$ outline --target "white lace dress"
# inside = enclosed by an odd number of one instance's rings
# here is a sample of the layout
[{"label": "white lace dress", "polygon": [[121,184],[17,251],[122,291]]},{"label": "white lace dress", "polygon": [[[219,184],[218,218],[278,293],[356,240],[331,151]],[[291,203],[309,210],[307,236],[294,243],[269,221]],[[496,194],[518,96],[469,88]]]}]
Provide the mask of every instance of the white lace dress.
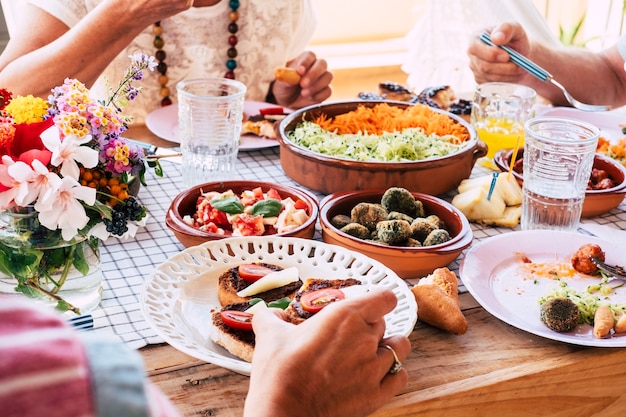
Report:
[{"label": "white lace dress", "polygon": [[[237,79],[247,85],[248,90],[246,96],[247,100],[264,101],[276,67],[281,66],[304,50],[312,37],[317,22],[314,10],[310,0],[242,0],[239,10],[238,51],[236,75]],[[176,101],[175,86],[179,80],[201,77],[222,77],[226,71],[229,12],[228,1],[222,0],[215,6],[189,9],[185,12],[161,22],[167,57],[169,84],[173,101]],[[104,95],[104,77],[112,83],[118,83],[130,62],[128,56],[138,51],[151,55],[155,53],[151,26],[145,29],[109,66],[91,90],[94,95],[100,97]],[[72,27],[99,4],[102,0],[27,0]],[[135,117],[134,123],[143,123],[146,115],[160,106],[158,71],[147,72],[143,81],[136,83],[144,89],[125,111]]]}]

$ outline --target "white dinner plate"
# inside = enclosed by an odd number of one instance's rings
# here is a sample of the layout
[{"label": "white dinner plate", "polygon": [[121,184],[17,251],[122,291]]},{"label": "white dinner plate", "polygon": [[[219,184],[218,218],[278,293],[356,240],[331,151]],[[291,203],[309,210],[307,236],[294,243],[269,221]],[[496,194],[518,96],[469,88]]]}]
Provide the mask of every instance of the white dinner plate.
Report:
[{"label": "white dinner plate", "polygon": [[[178,117],[178,107],[175,102],[174,104],[160,108],[148,114],[145,121],[148,128],[153,134],[162,138],[176,143],[180,143]],[[279,140],[265,138],[255,135],[247,134],[241,136],[239,150],[244,151],[251,151],[279,146]],[[244,101],[244,120],[252,116],[259,114],[260,109],[265,108],[281,107],[274,104],[252,101]]]},{"label": "white dinner plate", "polygon": [[542,116],[563,117],[570,118],[583,121],[594,125],[601,130],[601,135],[613,142],[625,136],[622,132],[621,125],[626,123],[626,112],[622,109],[605,112],[588,112],[572,108],[564,107],[550,107],[537,113]]},{"label": "white dinner plate", "polygon": [[248,376],[252,368],[250,364],[232,355],[210,339],[211,313],[220,309],[217,293],[217,280],[222,273],[240,264],[260,261],[281,266],[298,268],[302,280],[308,277],[326,277],[330,279],[351,278],[359,279],[364,285],[384,286],[392,290],[399,300],[396,308],[386,316],[386,336],[400,334],[409,336],[417,320],[417,307],[414,297],[406,283],[391,270],[382,264],[363,255],[341,247],[314,240],[269,236],[265,237],[253,237],[231,238],[208,242],[185,250],[173,256],[156,268],[145,281],[141,295],[142,311],[147,321],[166,342],[186,354]]},{"label": "white dinner plate", "polygon": [[[584,324],[578,326],[573,332],[561,333],[550,330],[540,319],[540,308],[538,299],[560,284],[556,280],[529,274],[522,265],[522,261],[515,253],[523,253],[534,263],[551,263],[570,262],[570,258],[583,244],[590,243],[598,244],[606,254],[606,262],[621,265],[626,265],[626,247],[593,237],[581,234],[546,230],[536,231],[517,231],[491,237],[469,250],[460,267],[460,276],[463,282],[475,299],[490,313],[504,322],[533,334],[554,340],[578,345],[602,347],[626,347],[626,334],[597,339],[592,335],[592,326]],[[570,288],[583,292],[589,284],[597,283],[601,280],[581,273],[570,278],[564,278]],[[608,296],[611,303],[626,303],[626,288],[619,288]]]}]

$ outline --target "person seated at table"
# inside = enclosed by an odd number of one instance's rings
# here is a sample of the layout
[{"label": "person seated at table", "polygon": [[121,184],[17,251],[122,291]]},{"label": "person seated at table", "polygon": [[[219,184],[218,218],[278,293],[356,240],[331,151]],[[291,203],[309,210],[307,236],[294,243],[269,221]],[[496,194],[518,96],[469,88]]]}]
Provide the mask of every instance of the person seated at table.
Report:
[{"label": "person seated at table", "polygon": [[[385,324],[383,316],[395,307],[397,300],[392,291],[385,289],[332,304],[299,326],[282,320],[283,310],[269,309],[258,311],[253,320],[256,342],[248,394],[245,402],[244,417],[321,416],[365,416],[377,410],[405,387],[409,377],[405,369],[390,371],[396,362],[392,348],[400,362],[406,358],[411,348],[409,340],[403,336],[384,338]],[[0,407],[3,417],[60,416],[180,416],[179,412],[145,376],[140,354],[109,337],[98,336],[95,332],[76,332],[59,316],[22,296],[0,296]]]},{"label": "person seated at table", "polygon": [[[597,52],[582,48],[561,46],[557,47],[549,47],[539,41],[531,42],[525,30],[519,23],[507,22],[486,31],[490,32],[493,43],[497,45],[508,45],[546,70],[578,100],[590,104],[621,106],[626,104],[626,35],[622,35],[616,44],[605,50]],[[477,83],[492,82],[507,82],[523,84],[532,87],[540,95],[557,105],[570,106],[561,91],[549,83],[543,82],[511,62],[507,53],[499,48],[486,45],[479,38],[481,31],[472,39],[467,51],[470,58],[470,67]]]},{"label": "person seated at table", "polygon": [[[80,79],[99,99],[107,96],[105,79],[112,83],[121,80],[130,62],[128,56],[138,52],[155,56],[160,63],[158,70],[146,73],[141,84],[142,92],[127,110],[137,124],[142,123],[147,114],[174,100],[176,83],[184,79],[211,77],[235,78],[247,85],[247,100],[268,101],[290,108],[298,108],[323,101],[331,95],[332,74],[327,70],[327,62],[310,51],[305,51],[316,26],[316,17],[311,0],[164,0],[66,0],[24,0],[14,32],[0,58],[0,86],[20,95],[30,94],[47,98],[52,88],[62,84],[66,77]],[[274,69],[284,66],[294,68],[302,78],[296,85],[274,80]]]}]

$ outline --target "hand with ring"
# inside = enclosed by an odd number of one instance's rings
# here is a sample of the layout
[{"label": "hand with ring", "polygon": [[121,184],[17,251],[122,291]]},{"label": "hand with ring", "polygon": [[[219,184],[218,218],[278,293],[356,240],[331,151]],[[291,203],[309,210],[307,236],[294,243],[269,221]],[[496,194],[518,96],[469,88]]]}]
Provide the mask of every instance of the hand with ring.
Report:
[{"label": "hand with ring", "polygon": [[373,289],[368,293],[331,304],[315,315],[299,325],[294,325],[281,319],[283,311],[274,309],[262,310],[254,314],[253,325],[256,336],[256,343],[248,396],[245,405],[244,416],[333,416],[338,415],[367,416],[385,404],[404,389],[408,380],[408,374],[401,364],[411,350],[410,341],[403,334],[384,338],[385,328],[384,315],[392,311],[397,303],[396,295],[388,289]]}]

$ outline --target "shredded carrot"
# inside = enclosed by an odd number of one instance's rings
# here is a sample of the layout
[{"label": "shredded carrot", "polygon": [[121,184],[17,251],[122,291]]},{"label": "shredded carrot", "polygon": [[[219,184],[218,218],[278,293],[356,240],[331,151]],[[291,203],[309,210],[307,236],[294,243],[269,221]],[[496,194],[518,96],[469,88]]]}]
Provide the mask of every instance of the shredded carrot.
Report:
[{"label": "shredded carrot", "polygon": [[360,105],[355,110],[329,118],[326,114],[322,114],[310,121],[319,125],[326,130],[341,134],[355,134],[359,133],[380,135],[384,132],[394,133],[407,128],[421,128],[427,135],[434,134],[439,136],[452,135],[458,138],[458,144],[467,141],[470,137],[469,133],[465,127],[445,114],[437,112],[425,105],[417,104],[403,108],[385,103],[381,103],[371,107]]}]

